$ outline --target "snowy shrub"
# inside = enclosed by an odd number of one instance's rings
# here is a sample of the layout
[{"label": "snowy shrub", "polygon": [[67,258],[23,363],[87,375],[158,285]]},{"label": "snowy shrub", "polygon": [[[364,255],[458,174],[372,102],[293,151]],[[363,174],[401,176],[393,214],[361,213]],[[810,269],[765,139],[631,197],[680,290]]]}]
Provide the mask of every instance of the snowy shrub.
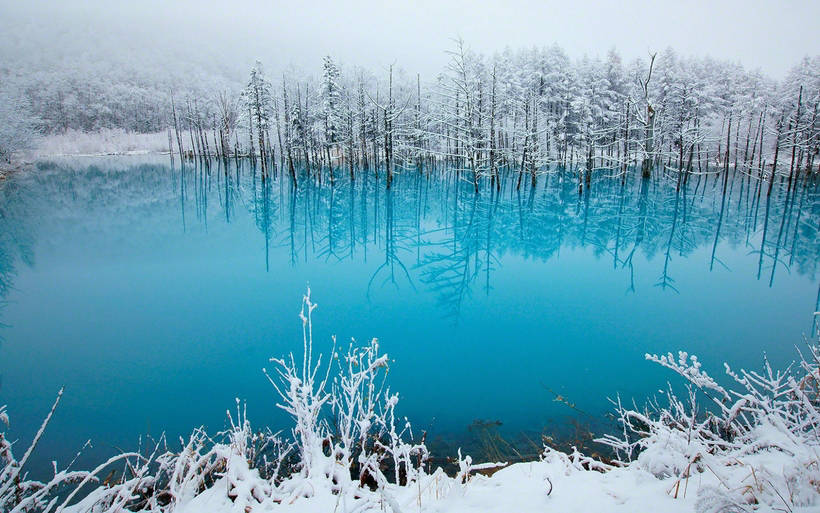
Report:
[{"label": "snowy shrub", "polygon": [[[153,478],[148,472],[156,451],[147,458],[135,453],[121,453],[109,459],[91,471],[58,470],[55,462],[53,477],[46,482],[27,479],[25,465],[40,440],[58,405],[63,393],[61,389],[54,404],[22,457],[18,461],[12,451],[12,445],[4,432],[0,432],[0,511],[11,513],[44,512],[62,512],[76,498],[86,485],[97,485],[73,510],[79,511],[119,511],[136,498],[139,490],[152,484]],[[117,463],[123,463],[122,478],[114,482],[102,481],[97,477]],[[8,427],[10,421],[4,405],[0,409],[0,420]]]},{"label": "snowy shrub", "polygon": [[817,346],[809,345],[807,354],[800,354],[800,362],[782,371],[775,371],[765,359],[762,371],[734,371],[726,364],[725,371],[734,386],[725,388],[703,370],[697,358],[686,353],[645,356],[648,360],[658,363],[683,377],[686,383],[686,398],[680,398],[668,387],[664,404],[654,400],[643,411],[624,407],[618,398],[616,405],[622,432],[619,436],[607,435],[597,440],[614,449],[621,465],[645,470],[659,478],[669,478],[672,482],[671,495],[685,494],[690,478],[697,475],[715,483],[698,488],[698,511],[745,511],[755,505],[764,504],[774,509],[793,511],[797,508],[820,506],[820,367],[820,351]]},{"label": "snowy shrub", "polygon": [[379,355],[378,341],[374,338],[368,346],[359,347],[352,343],[344,356],[336,354],[336,341],[334,336],[331,361],[322,366],[322,356],[313,357],[312,313],[317,306],[310,301],[310,289],[304,297],[300,316],[303,327],[303,353],[300,365],[292,353],[287,359],[270,359],[276,366],[277,376],[267,375],[280,396],[278,406],[291,415],[294,421],[293,438],[299,454],[299,472],[284,480],[279,490],[290,503],[300,497],[312,497],[318,493],[349,494],[355,499],[368,497],[365,484],[384,495],[388,483],[401,484],[418,480],[424,474],[423,465],[427,458],[427,448],[422,444],[411,444],[404,440],[406,436],[413,436],[406,418],[397,425],[395,409],[398,402],[398,394],[391,394],[379,372],[387,367],[388,355]]}]

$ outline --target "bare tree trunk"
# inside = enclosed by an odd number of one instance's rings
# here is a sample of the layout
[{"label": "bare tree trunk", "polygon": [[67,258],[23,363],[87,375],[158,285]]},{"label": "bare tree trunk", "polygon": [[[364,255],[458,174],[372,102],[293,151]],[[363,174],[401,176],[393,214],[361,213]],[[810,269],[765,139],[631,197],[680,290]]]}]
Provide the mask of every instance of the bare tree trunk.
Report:
[{"label": "bare tree trunk", "polygon": [[294,187],[298,186],[297,178],[293,161],[292,152],[292,144],[290,134],[290,120],[289,107],[286,82],[283,74],[283,100],[285,132],[285,139],[287,154],[288,165]]},{"label": "bare tree trunk", "polygon": [[527,153],[529,133],[528,129],[529,107],[529,101],[525,105],[525,113],[524,130],[525,136],[523,145],[522,150],[522,157],[517,181],[516,190],[520,190],[522,180],[522,176],[524,172]]},{"label": "bare tree trunk", "polygon": [[500,191],[500,183],[496,161],[496,139],[495,128],[496,106],[496,66],[494,63],[492,75],[491,100],[490,133],[490,146],[489,153],[490,169],[492,177],[491,185],[495,186],[497,191]]},{"label": "bare tree trunk", "polygon": [[640,82],[643,86],[644,100],[646,104],[645,137],[645,153],[642,165],[642,175],[645,179],[650,177],[654,161],[654,136],[655,110],[649,102],[648,85],[651,79],[656,54],[651,54],[650,59],[650,65],[646,80]]},{"label": "bare tree trunk", "polygon": [[368,170],[367,144],[366,139],[367,135],[366,131],[367,116],[365,110],[364,85],[362,80],[360,77],[359,82],[358,116],[359,114],[359,134],[361,149],[361,165],[364,170]]},{"label": "bare tree trunk", "polygon": [[629,161],[629,140],[630,134],[629,130],[630,110],[630,103],[628,98],[626,103],[625,118],[625,124],[623,157],[622,170],[622,183],[625,183],[627,169]]},{"label": "bare tree trunk", "polygon": [[809,132],[809,137],[813,139],[815,142],[813,147],[808,147],[806,153],[806,173],[808,179],[812,171],[814,158],[820,148],[820,138],[818,138],[818,133],[816,127],[817,120],[818,102],[815,102],[813,110],[812,120],[808,128]]},{"label": "bare tree trunk", "polygon": [[176,113],[174,100],[172,95],[171,99],[172,105],[172,110],[174,126],[178,147],[179,154],[181,162],[184,162],[184,152],[181,139],[177,115]]},{"label": "bare tree trunk", "polygon": [[801,84],[799,91],[798,101],[796,115],[794,125],[794,130],[792,134],[792,151],[790,169],[788,181],[788,186],[787,190],[791,190],[792,183],[795,171],[795,156],[797,144],[797,135],[799,128],[802,104],[802,86]]},{"label": "bare tree trunk", "polygon": [[393,71],[392,63],[389,69],[389,94],[387,108],[385,112],[385,148],[386,170],[387,175],[386,186],[387,190],[391,188],[393,177],[392,169],[393,149],[393,98],[392,93]]},{"label": "bare tree trunk", "polygon": [[763,110],[762,123],[760,133],[760,142],[759,146],[760,150],[759,152],[758,169],[758,179],[763,180],[764,165],[763,164],[764,142],[765,127],[766,119],[765,107]]},{"label": "bare tree trunk", "polygon": [[[763,111],[760,112],[759,118],[757,127],[755,133],[750,156],[749,160],[746,163],[746,167],[747,171],[751,176],[751,167],[753,166],[756,152],[757,150],[758,135],[762,127]],[[748,144],[748,137],[747,139],[747,146]]]},{"label": "bare tree trunk", "polygon": [[170,126],[167,130],[169,151],[171,162],[171,167],[173,168],[175,164],[174,161],[174,155],[172,138]]},{"label": "bare tree trunk", "polygon": [[249,155],[254,165],[255,165],[256,161],[256,156],[253,137],[253,119],[251,107],[249,104],[248,111],[248,126],[249,148]]},{"label": "bare tree trunk", "polygon": [[733,114],[730,110],[728,121],[728,127],[726,139],[726,157],[724,163],[724,176],[723,189],[722,193],[725,195],[727,190],[729,167],[729,162],[730,138],[732,126],[732,120]]},{"label": "bare tree trunk", "polygon": [[778,156],[781,136],[782,126],[782,116],[777,124],[777,128],[775,150],[772,167],[772,171],[770,176],[770,180],[767,193],[767,196],[770,196],[772,189],[776,173]]}]

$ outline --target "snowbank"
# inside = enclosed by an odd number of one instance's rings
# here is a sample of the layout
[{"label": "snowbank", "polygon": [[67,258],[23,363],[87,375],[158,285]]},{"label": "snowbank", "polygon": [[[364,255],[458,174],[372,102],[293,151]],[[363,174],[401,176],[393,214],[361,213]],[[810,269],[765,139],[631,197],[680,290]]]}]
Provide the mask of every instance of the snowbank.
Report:
[{"label": "snowbank", "polygon": [[139,133],[127,132],[121,129],[102,129],[95,132],[85,132],[77,130],[69,130],[61,134],[53,134],[41,137],[36,146],[33,157],[37,158],[68,155],[116,155],[154,153],[168,152],[168,137],[166,132],[148,133]]},{"label": "snowbank", "polygon": [[462,483],[439,472],[424,476],[417,482],[404,487],[389,485],[380,493],[365,494],[363,498],[341,502],[339,495],[325,492],[310,498],[269,504],[262,507],[252,504],[235,504],[224,491],[230,485],[224,478],[176,511],[183,513],[225,512],[234,511],[279,511],[296,513],[346,511],[379,511],[472,513],[549,512],[681,512],[694,511],[695,494],[677,501],[665,493],[669,483],[654,478],[651,474],[625,469],[615,469],[606,473],[585,470],[572,464],[565,455],[558,453],[547,453],[542,461],[514,464],[495,473],[492,477],[476,476]]}]

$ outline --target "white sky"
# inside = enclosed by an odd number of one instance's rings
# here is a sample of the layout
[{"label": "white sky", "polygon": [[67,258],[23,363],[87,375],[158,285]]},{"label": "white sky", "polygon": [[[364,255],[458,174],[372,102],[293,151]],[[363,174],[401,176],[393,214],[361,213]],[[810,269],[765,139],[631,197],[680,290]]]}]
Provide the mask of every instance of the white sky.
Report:
[{"label": "white sky", "polygon": [[219,60],[226,59],[243,68],[258,57],[271,69],[291,64],[308,70],[319,67],[321,55],[330,54],[346,65],[360,64],[374,70],[393,61],[410,73],[432,74],[440,70],[447,58],[444,53],[454,36],[461,35],[472,48],[488,53],[505,48],[559,43],[571,56],[602,55],[614,45],[626,61],[672,45],[682,55],[706,55],[740,62],[749,69],[759,68],[778,79],[803,56],[820,54],[820,1],[690,1],[672,2],[625,0],[620,2],[508,0],[500,1],[461,0],[378,2],[355,0],[290,2],[234,1],[175,1],[145,0],[140,2],[80,0],[18,2],[0,0],[0,14],[7,13],[7,20],[23,20],[36,30],[24,37],[39,37],[36,32],[80,30],[110,32],[132,51],[138,51],[142,40],[147,46],[182,47],[191,52],[204,50]]}]

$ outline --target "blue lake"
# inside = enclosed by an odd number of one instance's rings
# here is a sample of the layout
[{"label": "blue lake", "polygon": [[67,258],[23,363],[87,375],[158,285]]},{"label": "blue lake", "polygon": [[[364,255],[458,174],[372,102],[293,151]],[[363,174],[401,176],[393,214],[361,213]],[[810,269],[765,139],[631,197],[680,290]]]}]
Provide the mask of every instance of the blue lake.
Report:
[{"label": "blue lake", "polygon": [[[664,387],[671,374],[644,360],[644,354],[682,350],[698,354],[706,369],[722,377],[724,360],[736,367],[760,367],[764,353],[777,366],[788,364],[810,330],[817,309],[820,197],[814,184],[791,193],[777,186],[768,202],[743,175],[731,176],[724,200],[722,178],[693,176],[679,194],[671,178],[594,179],[590,191],[579,195],[576,174],[556,171],[540,177],[535,189],[508,181],[498,194],[487,187],[475,196],[472,185],[451,173],[422,176],[411,169],[398,175],[391,189],[364,172],[354,184],[342,179],[334,187],[303,183],[295,190],[287,179],[263,180],[249,165],[174,168],[162,157],[59,159],[0,183],[0,352],[0,404],[8,404],[15,439],[30,440],[63,384],[66,395],[33,458],[32,472],[44,472],[53,458],[63,465],[90,439],[84,458],[94,460],[119,448],[136,448],[141,435],[167,433],[172,441],[203,424],[212,432],[225,427],[225,411],[244,398],[252,424],[279,429],[290,427],[262,370],[270,357],[301,351],[300,300],[309,282],[316,304],[314,332],[317,350],[330,351],[333,333],[342,345],[375,337],[392,359],[387,381],[400,395],[399,411],[420,431],[455,440],[477,419],[502,422],[507,433],[560,431],[569,418],[602,418],[615,395],[640,402]],[[555,400],[558,393],[576,407]]]}]

